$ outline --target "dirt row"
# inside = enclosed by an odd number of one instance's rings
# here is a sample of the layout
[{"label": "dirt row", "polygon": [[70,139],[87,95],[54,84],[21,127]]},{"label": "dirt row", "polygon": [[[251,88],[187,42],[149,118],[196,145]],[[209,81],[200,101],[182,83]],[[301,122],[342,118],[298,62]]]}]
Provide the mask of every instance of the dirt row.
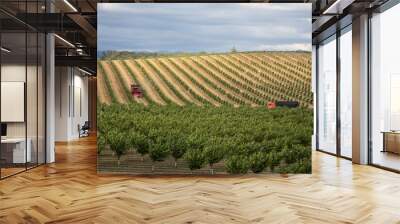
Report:
[{"label": "dirt row", "polygon": [[97,92],[98,98],[100,102],[100,103],[109,104],[112,102],[111,98],[107,90],[107,87],[104,78],[104,74],[98,68],[97,77],[97,86],[98,84]]},{"label": "dirt row", "polygon": [[[261,63],[265,59],[273,60],[262,54],[234,53],[184,57],[157,58],[128,60],[101,61],[100,63],[104,70],[103,74],[99,71],[98,78],[99,83],[98,94],[99,101],[103,103],[110,103],[112,100],[105,81],[109,81],[114,96],[118,103],[126,103],[132,101],[146,105],[152,102],[159,105],[164,105],[171,103],[182,106],[193,103],[199,106],[206,102],[219,107],[223,101],[234,106],[240,106],[238,102],[253,106],[258,106],[258,102],[281,97],[285,91],[280,88],[266,89],[266,86],[275,86],[275,80],[279,77],[265,77],[258,73],[264,72],[269,74],[271,68]],[[138,84],[144,89],[145,98],[134,98],[129,93],[131,84]],[[293,79],[289,73],[288,77],[282,77],[285,83],[302,83],[307,80],[306,73]],[[296,60],[307,60],[302,57],[291,58],[289,54],[285,61],[292,63]],[[257,67],[254,62],[261,64]],[[277,55],[281,58],[286,55]],[[280,73],[272,68],[271,72],[274,71]],[[283,68],[289,66],[285,64]],[[301,81],[296,79],[305,79]]]},{"label": "dirt row", "polygon": [[109,63],[105,61],[102,61],[100,62],[103,68],[111,87],[115,97],[118,103],[127,103],[129,100],[125,94],[123,88],[119,82],[119,81],[115,73],[112,69]]},{"label": "dirt row", "polygon": [[161,97],[156,90],[154,86],[148,81],[143,73],[135,64],[132,60],[125,60],[125,62],[132,72],[138,82],[139,85],[144,89],[145,93],[152,101],[159,105],[166,105],[166,103]]},{"label": "dirt row", "polygon": [[162,65],[160,63],[157,59],[148,59],[149,63],[150,63],[158,69],[163,77],[177,90],[186,101],[193,103],[199,106],[202,105],[190,92],[181,85],[167,69]]},{"label": "dirt row", "polygon": [[176,104],[180,106],[186,105],[185,104],[180,98],[176,96],[174,92],[168,88],[167,84],[160,78],[156,71],[143,60],[137,60],[137,61],[144,69],[149,76],[149,78],[153,80],[153,82],[157,85],[159,90],[160,90],[163,95]]},{"label": "dirt row", "polygon": [[221,104],[217,102],[208,95],[194,83],[193,83],[191,79],[184,74],[173,64],[168,60],[164,59],[160,59],[163,63],[169,67],[179,78],[182,82],[190,88],[191,88],[194,93],[201,97],[215,106],[220,106]]},{"label": "dirt row", "polygon": [[[122,77],[124,87],[130,90],[131,87],[129,86],[132,84],[136,84],[131,76],[124,66],[122,61],[114,60],[112,62],[115,67],[120,75],[121,75],[121,79]],[[131,96],[135,102],[141,103],[145,105],[148,105],[148,103],[146,99],[144,98],[140,98]]]}]

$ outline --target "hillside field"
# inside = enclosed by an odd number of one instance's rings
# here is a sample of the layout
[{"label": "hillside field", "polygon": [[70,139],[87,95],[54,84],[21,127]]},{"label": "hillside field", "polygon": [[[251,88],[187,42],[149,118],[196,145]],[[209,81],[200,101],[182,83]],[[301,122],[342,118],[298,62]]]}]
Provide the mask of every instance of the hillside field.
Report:
[{"label": "hillside field", "polygon": [[175,105],[158,106],[153,104],[148,106],[137,104],[114,104],[100,106],[98,112],[98,171],[103,172],[112,172],[142,174],[187,174],[191,173],[204,174],[239,174],[251,172],[311,173],[311,146],[312,122],[312,111],[306,108],[297,108],[293,109],[279,108],[271,111],[261,107],[253,108],[244,106],[236,108],[224,105],[219,107],[209,105],[200,107],[193,105],[182,107]]},{"label": "hillside field", "polygon": [[[302,107],[312,107],[311,78],[311,54],[304,52],[248,52],[244,53],[229,53],[180,56],[150,57],[139,59],[111,60],[98,60],[98,99],[101,104],[119,103],[124,104],[132,102],[147,105],[151,104],[162,105],[174,104],[181,106],[192,104],[199,106],[204,105],[212,105],[216,106],[227,105],[235,106],[248,105],[253,107],[266,105],[267,101],[284,100],[291,100],[298,101]],[[130,91],[131,84],[138,84],[143,90],[143,98],[133,97]]]},{"label": "hillside field", "polygon": [[[244,53],[211,54],[197,55],[171,55],[119,60],[99,60],[98,65],[98,98],[100,103],[98,107],[98,172],[138,174],[241,174],[250,172],[311,173],[311,150],[312,116],[311,70],[310,54],[297,52],[250,52]],[[292,100],[300,102],[301,108],[280,108],[269,110],[265,108],[267,102],[276,100]],[[132,84],[139,85],[143,92],[143,97],[133,97],[130,89]]]}]

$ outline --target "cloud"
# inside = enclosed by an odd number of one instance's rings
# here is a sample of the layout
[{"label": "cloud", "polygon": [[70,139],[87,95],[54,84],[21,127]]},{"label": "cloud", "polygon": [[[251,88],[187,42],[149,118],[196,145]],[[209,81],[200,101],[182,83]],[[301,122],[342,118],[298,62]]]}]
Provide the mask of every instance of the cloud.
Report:
[{"label": "cloud", "polygon": [[229,51],[234,45],[239,51],[258,50],[263,46],[274,49],[278,48],[294,50],[302,50],[311,48],[311,4],[274,4],[258,3],[236,4],[147,4],[122,3],[99,3],[98,8],[98,50],[129,50],[141,51],[145,50],[160,51],[207,51],[218,52]]},{"label": "cloud", "polygon": [[292,11],[307,10],[311,10],[312,4],[313,3],[298,4],[300,3],[286,3],[282,4],[276,3],[272,3],[268,4],[264,3],[250,3],[252,4],[246,3],[239,3],[238,5],[243,8],[249,8],[259,10],[263,10],[265,13],[265,10],[276,11]]},{"label": "cloud", "polygon": [[298,50],[307,51],[311,51],[312,46],[310,45],[312,44],[302,43],[294,43],[292,44],[287,44],[269,45],[259,45],[257,48],[257,50],[264,51],[264,50],[271,51],[294,51]]}]

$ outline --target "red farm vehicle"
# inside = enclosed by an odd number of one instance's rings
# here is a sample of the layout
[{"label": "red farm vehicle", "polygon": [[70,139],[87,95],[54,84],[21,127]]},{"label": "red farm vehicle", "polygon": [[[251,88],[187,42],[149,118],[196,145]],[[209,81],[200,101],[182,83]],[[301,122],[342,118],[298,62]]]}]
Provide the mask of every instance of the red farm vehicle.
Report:
[{"label": "red farm vehicle", "polygon": [[267,106],[268,109],[275,109],[277,107],[281,107],[294,108],[299,107],[299,102],[297,101],[269,101],[266,106]]},{"label": "red farm vehicle", "polygon": [[139,98],[143,97],[143,92],[140,86],[138,85],[132,84],[131,87],[131,92],[134,97],[138,97]]},{"label": "red farm vehicle", "polygon": [[270,109],[275,109],[276,107],[276,103],[273,101],[269,101],[267,104],[267,108]]}]

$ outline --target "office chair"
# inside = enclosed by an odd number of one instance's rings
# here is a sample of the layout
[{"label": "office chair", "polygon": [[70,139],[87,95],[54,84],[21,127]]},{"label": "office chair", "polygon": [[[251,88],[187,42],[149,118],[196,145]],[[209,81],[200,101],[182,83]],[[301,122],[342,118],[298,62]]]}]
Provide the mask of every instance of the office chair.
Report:
[{"label": "office chair", "polygon": [[87,137],[89,135],[89,131],[90,127],[89,121],[85,121],[84,125],[83,126],[79,128],[79,124],[78,126],[79,130],[79,138],[83,137]]}]

